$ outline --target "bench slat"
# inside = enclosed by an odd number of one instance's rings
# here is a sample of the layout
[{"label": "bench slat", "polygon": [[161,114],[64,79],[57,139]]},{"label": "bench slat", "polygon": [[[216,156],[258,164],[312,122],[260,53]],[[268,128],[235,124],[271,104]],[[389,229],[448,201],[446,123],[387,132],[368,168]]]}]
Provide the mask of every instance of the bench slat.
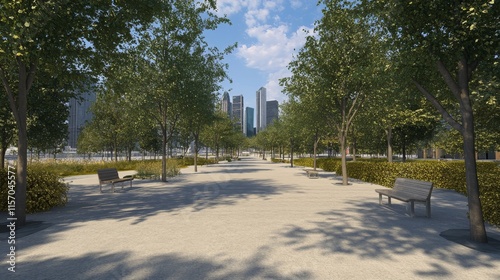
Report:
[{"label": "bench slat", "polygon": [[414,203],[417,202],[426,204],[427,217],[430,217],[430,200],[433,187],[433,183],[431,182],[417,180],[404,178],[396,178],[393,189],[378,189],[374,190],[379,194],[379,204],[383,203],[382,202],[382,196],[384,195],[388,197],[388,203],[391,204],[391,198],[395,198],[402,201],[409,203],[410,216],[414,216]]},{"label": "bench slat", "polygon": [[[112,190],[114,193],[114,184],[117,183],[122,183],[130,180],[130,184],[132,187],[132,183],[133,177],[127,178],[119,178],[118,172],[116,168],[105,168],[107,169],[103,169],[97,170],[99,180],[100,188],[101,193],[102,191],[102,184],[112,184]],[[122,185],[122,190],[123,188],[123,183]]]}]

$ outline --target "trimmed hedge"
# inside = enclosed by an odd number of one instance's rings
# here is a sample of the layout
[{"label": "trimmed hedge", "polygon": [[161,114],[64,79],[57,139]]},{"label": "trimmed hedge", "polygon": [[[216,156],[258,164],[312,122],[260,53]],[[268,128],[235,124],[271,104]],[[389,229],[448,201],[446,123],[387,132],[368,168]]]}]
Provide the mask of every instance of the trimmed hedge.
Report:
[{"label": "trimmed hedge", "polygon": [[[50,170],[36,167],[28,167],[27,185],[26,212],[31,213],[47,211],[56,206],[64,206],[67,201],[68,186],[62,181],[62,177],[55,172]],[[7,211],[8,207],[7,203],[8,197],[8,185],[7,176],[8,172],[4,169],[0,169],[0,211]]]},{"label": "trimmed hedge", "polygon": [[[339,158],[317,158],[317,167],[323,169],[324,171],[335,172],[336,169],[341,166],[341,159]],[[297,158],[299,159],[294,159],[294,165],[309,167],[313,167],[314,163],[314,159],[312,158]]]},{"label": "trimmed hedge", "polygon": [[31,162],[27,165],[34,168],[52,170],[60,176],[71,176],[75,175],[96,174],[98,169],[111,168],[115,168],[118,170],[135,170],[137,164],[143,161],[109,161],[67,160],[47,160],[43,161],[36,162]]},{"label": "trimmed hedge", "polygon": [[274,163],[290,163],[289,160],[285,160],[278,158],[275,158],[271,159],[271,162]]},{"label": "trimmed hedge", "polygon": [[[396,178],[400,177],[433,182],[435,187],[454,190],[466,196],[467,194],[465,175],[465,166],[464,161],[428,161],[388,162],[384,159],[358,159],[355,161],[348,161],[347,165],[348,177],[392,188]],[[497,182],[500,177],[500,164],[493,162],[477,162],[478,178],[480,189],[480,195],[484,219],[494,225],[500,226],[500,184]],[[341,174],[341,158],[321,158],[317,160],[317,167],[321,168],[326,171],[334,172]],[[313,158],[301,158],[294,160],[295,165],[313,167]]]},{"label": "trimmed hedge", "polygon": [[[206,159],[205,157],[198,157],[197,160],[197,165],[204,165],[211,164],[215,164],[215,159],[213,158]],[[194,157],[184,157],[182,160],[182,164],[183,166],[187,166],[194,165]]]},{"label": "trimmed hedge", "polygon": [[[395,162],[391,163],[383,162],[355,161],[357,162],[348,162],[347,168],[349,177],[372,183],[390,187],[394,184],[395,178],[402,177],[433,182],[435,187],[454,190],[467,196],[465,173],[465,165],[463,161],[455,161],[449,162],[435,161]],[[491,162],[478,162],[477,164],[479,187],[484,219],[490,223],[495,225],[500,226],[500,186],[497,179],[500,178],[500,167],[497,163]],[[338,174],[342,173],[340,167],[334,171]]]}]

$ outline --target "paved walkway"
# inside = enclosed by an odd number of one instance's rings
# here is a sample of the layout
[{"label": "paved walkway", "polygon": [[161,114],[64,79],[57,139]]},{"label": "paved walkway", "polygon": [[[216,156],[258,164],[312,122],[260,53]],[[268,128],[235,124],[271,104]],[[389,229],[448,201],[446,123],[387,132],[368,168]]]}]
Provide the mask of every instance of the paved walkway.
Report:
[{"label": "paved walkway", "polygon": [[[132,188],[126,186],[124,191],[100,193],[96,175],[68,177],[72,182],[67,206],[28,216],[28,221],[41,221],[17,232],[16,249],[16,273],[8,272],[6,232],[1,234],[0,251],[4,259],[1,266],[0,279],[500,279],[500,252],[480,252],[447,240],[439,235],[443,230],[468,228],[466,198],[451,191],[437,189],[433,194],[431,219],[425,218],[425,205],[416,205],[417,218],[405,216],[405,204],[395,201],[392,208],[378,206],[378,196],[373,190],[381,186],[360,182],[347,186],[336,185],[340,180],[331,173],[321,172],[319,179],[308,179],[302,168],[290,168],[283,164],[274,164],[251,158],[246,158],[241,161],[200,167],[198,173],[194,173],[192,168],[182,169],[183,174],[166,183],[146,180],[135,180]],[[488,227],[489,234],[500,241],[500,229]],[[4,222],[7,216],[2,213],[0,217]]]}]

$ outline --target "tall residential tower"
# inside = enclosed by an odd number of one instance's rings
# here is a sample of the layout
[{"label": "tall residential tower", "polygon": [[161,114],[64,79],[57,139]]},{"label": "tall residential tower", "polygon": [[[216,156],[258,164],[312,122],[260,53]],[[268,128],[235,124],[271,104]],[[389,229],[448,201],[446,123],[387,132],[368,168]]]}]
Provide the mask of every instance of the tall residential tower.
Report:
[{"label": "tall residential tower", "polygon": [[245,133],[244,128],[243,122],[244,120],[244,104],[243,95],[239,95],[237,96],[233,96],[232,115],[236,123],[236,127],[240,132]]},{"label": "tall residential tower", "polygon": [[259,132],[264,130],[266,126],[266,120],[267,122],[266,113],[266,88],[262,87],[256,92],[256,133],[260,133]]},{"label": "tall residential tower", "polygon": [[247,137],[251,137],[254,136],[254,108],[248,107],[246,107],[245,112],[244,128],[245,134]]},{"label": "tall residential tower", "polygon": [[278,119],[279,115],[279,104],[277,100],[266,101],[266,124],[267,126],[271,125],[274,121]]},{"label": "tall residential tower", "polygon": [[232,114],[232,104],[230,100],[230,97],[228,92],[224,92],[221,105],[221,108],[223,112],[227,113],[228,117],[231,118]]}]

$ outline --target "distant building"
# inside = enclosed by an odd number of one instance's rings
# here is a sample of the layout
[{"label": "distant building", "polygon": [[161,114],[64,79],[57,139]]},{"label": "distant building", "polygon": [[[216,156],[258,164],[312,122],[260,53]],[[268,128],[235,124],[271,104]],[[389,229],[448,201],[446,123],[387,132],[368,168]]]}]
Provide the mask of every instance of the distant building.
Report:
[{"label": "distant building", "polygon": [[267,118],[266,117],[266,88],[262,87],[256,92],[256,132],[257,134],[265,129],[266,125]]},{"label": "distant building", "polygon": [[227,113],[228,117],[231,118],[232,116],[232,104],[230,100],[230,97],[228,92],[225,92],[223,95],[222,101],[221,108],[223,112]]},{"label": "distant building", "polygon": [[244,120],[244,102],[243,95],[233,96],[233,103],[232,108],[233,106],[232,114],[234,122],[235,120],[237,130],[243,132],[241,133],[245,133],[244,128],[243,122]]},{"label": "distant building", "polygon": [[266,101],[266,125],[268,126],[273,123],[273,122],[279,118],[279,104],[277,100]]},{"label": "distant building", "polygon": [[90,111],[90,107],[96,100],[96,92],[89,88],[86,92],[81,94],[81,99],[74,98],[70,99],[69,103],[68,136],[68,146],[76,150],[78,138],[82,130],[87,122],[90,122],[94,115]]},{"label": "distant building", "polygon": [[246,107],[245,112],[245,118],[244,123],[245,127],[244,128],[245,134],[247,137],[251,137],[254,136],[254,108],[248,107]]}]

